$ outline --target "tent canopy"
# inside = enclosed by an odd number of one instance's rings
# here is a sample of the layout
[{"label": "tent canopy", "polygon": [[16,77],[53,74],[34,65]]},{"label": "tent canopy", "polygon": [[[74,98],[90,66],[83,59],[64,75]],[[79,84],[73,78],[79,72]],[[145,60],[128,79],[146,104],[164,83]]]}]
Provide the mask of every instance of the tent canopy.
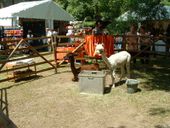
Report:
[{"label": "tent canopy", "polygon": [[18,17],[23,18],[27,18],[44,19],[49,19],[63,21],[70,21],[74,20],[73,16],[72,16],[69,14],[63,9],[61,7],[51,0],[44,0],[40,1],[24,2],[23,2],[13,5],[10,6],[5,8],[0,9],[0,17],[1,19],[6,18],[16,18]]},{"label": "tent canopy", "polygon": [[[138,15],[136,14],[138,13],[128,11],[126,12],[117,18],[117,21],[121,21],[136,20],[137,19],[142,21],[146,20],[146,17],[141,17]],[[165,9],[166,13],[165,16],[160,13],[158,13],[155,15],[157,16],[152,19],[153,20],[169,20],[170,18],[170,6],[164,6],[163,9]]]}]

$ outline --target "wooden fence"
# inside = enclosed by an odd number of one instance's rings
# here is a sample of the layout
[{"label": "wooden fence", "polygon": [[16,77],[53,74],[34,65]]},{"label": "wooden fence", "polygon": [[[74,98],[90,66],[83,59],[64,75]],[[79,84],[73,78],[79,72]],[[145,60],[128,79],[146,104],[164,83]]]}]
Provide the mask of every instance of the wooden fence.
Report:
[{"label": "wooden fence", "polygon": [[[169,56],[170,55],[170,42],[168,43],[167,44],[167,39],[170,39],[170,37],[164,36],[154,36],[156,37],[152,36],[134,36],[120,35],[116,35],[114,36],[115,38],[115,45],[116,46],[117,45],[121,45],[121,48],[116,48],[115,46],[115,49],[115,51],[121,51],[123,50],[131,52],[128,48],[129,45],[131,45],[127,43],[127,38],[131,37],[135,37],[139,39],[140,38],[142,37],[143,39],[143,37],[148,38],[150,39],[150,43],[148,44],[146,48],[141,50],[140,47],[141,43],[140,45],[139,42],[135,44],[132,45],[138,45],[138,50],[134,52],[137,52],[136,56],[134,58],[140,57],[140,54],[144,53],[148,53],[152,55],[153,55]],[[156,47],[162,47],[162,48],[166,50],[164,51],[158,51],[157,52]],[[116,38],[121,38],[121,42],[116,42]],[[166,44],[159,44],[158,41],[162,41]],[[146,49],[150,48],[150,50],[149,51]],[[167,50],[168,48],[169,50]]]},{"label": "wooden fence", "polygon": [[4,112],[7,117],[9,116],[8,110],[8,106],[7,93],[7,88],[2,88],[4,89],[0,89],[0,113],[1,111]]},{"label": "wooden fence", "polygon": [[[0,83],[3,82],[11,80],[15,80],[22,76],[28,76],[47,71],[53,69],[57,74],[57,69],[64,61],[64,59],[58,61],[58,54],[61,53],[67,54],[69,52],[75,52],[79,50],[84,44],[85,43],[84,38],[83,36],[77,36],[71,37],[59,35],[54,35],[51,37],[42,37],[34,38],[18,39],[6,41],[1,41],[0,44],[4,46],[5,48],[4,50],[0,50]],[[116,39],[119,36],[114,35],[113,36],[115,40],[114,43],[115,49],[114,47],[114,51],[120,51],[124,50],[128,51],[127,47],[128,45],[126,41],[127,36],[125,35],[118,35],[122,38],[122,42],[116,42]],[[139,57],[139,59],[142,53],[146,52],[150,54],[155,55],[159,54],[160,55],[169,56],[169,52],[159,53],[153,50],[151,51],[147,51],[147,48],[142,50],[138,49],[136,56],[132,57],[135,58]],[[28,43],[30,40],[34,40],[35,42],[39,40],[43,40],[46,42],[47,38],[48,39],[51,38],[52,42],[51,44],[46,44],[34,46],[32,46]],[[9,63],[15,62],[19,62],[22,60],[27,60],[30,59],[34,59],[34,62],[33,60],[34,63],[29,64],[25,64],[17,66],[13,65],[9,65]],[[148,37],[152,40],[152,42],[148,47],[162,46],[170,48],[170,46],[168,45],[160,45],[155,44],[156,41],[160,39],[160,37]],[[69,50],[58,51],[57,48],[60,47],[68,47],[70,46],[74,46],[74,50],[69,51]],[[74,43],[66,43],[62,42],[63,39],[67,39],[69,38],[73,38],[75,39]],[[52,47],[52,52],[46,51],[39,51],[39,49],[46,48],[48,47]],[[21,74],[15,74],[16,71],[23,70],[21,69],[25,69],[27,71],[33,71],[31,72],[21,72]],[[41,66],[45,64],[46,64],[50,65],[48,66],[50,67],[44,66],[44,68],[38,68],[36,67]],[[166,40],[170,37],[161,37],[162,40]],[[23,52],[26,51],[31,51],[31,54],[26,54]],[[36,61],[35,57],[36,58],[39,58],[44,61]],[[122,46],[119,48],[115,48],[117,47],[115,46],[120,44]],[[79,45],[75,45],[75,41],[76,42],[79,42]],[[84,59],[88,59],[83,57],[78,59],[80,59],[80,60]],[[12,76],[8,74],[12,72]],[[20,56],[23,54],[26,56]],[[94,57],[91,58],[94,59]],[[51,58],[53,59],[48,59]]]},{"label": "wooden fence", "polygon": [[[38,40],[46,40],[52,37],[39,37],[37,38],[21,39],[6,41],[1,41],[0,44],[4,46],[5,48],[5,49],[0,51],[1,60],[0,61],[0,83],[3,82],[11,80],[16,80],[20,78],[21,76],[24,77],[29,76],[33,74],[35,74],[53,69],[57,72],[57,67],[55,63],[52,62],[54,62],[54,58],[50,59],[47,58],[49,57],[45,57],[50,55],[53,56],[52,52],[43,52],[41,51],[40,53],[39,49],[45,48],[51,45],[49,44],[39,45],[35,46],[31,46],[29,42],[28,44],[28,41],[33,40],[36,42]],[[44,65],[42,64],[46,64],[50,65],[50,67],[46,67],[42,69],[37,70],[37,67],[40,65]],[[32,63],[23,63],[23,60],[33,60]],[[44,61],[36,61],[36,59],[34,59],[38,57],[42,59]],[[30,52],[31,52],[31,54],[27,53],[26,55],[25,51]],[[32,71],[31,67],[35,67],[34,68]],[[19,71],[23,69],[25,71]]]},{"label": "wooden fence", "polygon": [[[135,52],[136,53],[135,56],[132,56],[132,61],[135,58],[145,58],[140,55],[146,53],[147,53],[151,55],[151,59],[150,57],[151,60],[153,55],[154,57],[158,55],[160,56],[164,56],[168,57],[170,56],[170,44],[167,44],[167,39],[170,39],[170,37],[162,36],[152,37],[154,36],[145,36],[145,38],[149,38],[151,42],[143,49],[141,51],[140,46],[140,44],[138,43],[132,45],[138,45],[138,50],[134,51],[129,50],[128,48],[130,44],[127,43],[127,38],[131,37],[133,36],[121,35],[113,35],[114,39],[114,49],[115,53],[121,51],[127,51],[131,53],[131,52]],[[74,43],[60,43],[60,40],[63,38],[69,38],[65,36],[57,36],[55,37],[58,42],[58,45],[57,43],[55,50],[58,47],[68,47],[72,45],[74,45]],[[56,56],[57,54],[58,53],[62,53],[71,52],[69,51],[55,51]],[[163,51],[157,51],[156,47],[161,47],[165,50]],[[117,37],[122,38],[122,41],[120,42],[116,42],[116,39]],[[160,44],[156,41],[162,41],[160,40],[164,41],[165,44]],[[143,36],[136,36],[136,38],[140,38]],[[117,48],[117,45],[119,45],[122,47]],[[82,59],[87,59],[85,58],[77,58],[81,60]],[[82,42],[83,44],[86,42]],[[81,42],[80,45],[81,46],[82,46]],[[95,57],[91,57],[92,59]],[[150,50],[147,49],[150,48]],[[57,57],[56,60],[58,60]],[[61,64],[63,61],[60,63]],[[76,50],[78,50],[77,48]],[[167,50],[168,48],[169,50]],[[73,52],[75,52],[74,50]]]}]

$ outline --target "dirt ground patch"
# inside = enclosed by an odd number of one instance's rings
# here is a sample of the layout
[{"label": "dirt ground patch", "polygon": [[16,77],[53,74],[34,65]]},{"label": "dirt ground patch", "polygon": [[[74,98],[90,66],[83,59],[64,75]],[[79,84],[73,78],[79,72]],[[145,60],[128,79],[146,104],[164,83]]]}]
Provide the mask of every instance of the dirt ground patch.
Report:
[{"label": "dirt ground patch", "polygon": [[[20,128],[170,128],[170,92],[162,89],[149,90],[145,87],[148,82],[140,84],[139,87],[141,91],[134,94],[128,94],[126,91],[126,85],[124,84],[112,89],[111,92],[103,95],[85,95],[79,93],[79,87],[77,82],[71,82],[72,75],[69,68],[63,68],[59,69],[56,75],[53,70],[44,73],[43,76],[36,79],[31,79],[26,81],[22,81],[17,83],[7,82],[5,86],[11,87],[6,91],[8,92],[9,114],[11,120]],[[151,78],[145,75],[140,71],[140,75],[144,76],[150,80]],[[109,81],[106,82],[109,84]],[[140,79],[141,81],[144,79]]]}]

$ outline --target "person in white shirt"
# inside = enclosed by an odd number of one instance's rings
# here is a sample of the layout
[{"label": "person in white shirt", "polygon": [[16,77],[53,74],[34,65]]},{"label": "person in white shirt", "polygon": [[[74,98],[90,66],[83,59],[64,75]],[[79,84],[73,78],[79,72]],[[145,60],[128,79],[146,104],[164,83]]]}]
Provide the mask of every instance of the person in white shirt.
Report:
[{"label": "person in white shirt", "polygon": [[74,31],[72,26],[68,26],[68,30],[66,34],[66,36],[69,36],[71,37],[69,38],[68,37],[68,42],[72,43],[73,41],[74,43],[74,38],[73,38],[70,36],[75,36],[74,35]]},{"label": "person in white shirt", "polygon": [[48,28],[46,30],[46,36],[50,38],[47,39],[47,43],[49,46],[48,47],[48,51],[50,51],[51,53],[52,49],[52,40],[51,42],[52,30]]},{"label": "person in white shirt", "polygon": [[[31,30],[28,30],[27,37],[28,38],[33,38],[34,36]],[[28,42],[28,45],[33,46],[34,46],[34,41],[31,39],[30,39],[26,42]],[[27,53],[32,54],[32,51],[30,50],[24,50],[24,53]],[[23,43],[21,47],[27,47],[27,44]]]}]

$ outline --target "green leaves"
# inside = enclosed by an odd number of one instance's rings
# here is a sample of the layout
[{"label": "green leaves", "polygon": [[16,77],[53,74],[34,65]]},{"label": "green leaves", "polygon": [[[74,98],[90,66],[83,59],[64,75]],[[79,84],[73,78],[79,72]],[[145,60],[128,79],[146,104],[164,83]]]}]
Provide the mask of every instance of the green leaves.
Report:
[{"label": "green leaves", "polygon": [[119,16],[121,12],[121,8],[123,4],[123,0],[104,0],[106,1],[100,0],[54,0],[58,3],[65,9],[70,13],[78,20],[84,20],[85,17],[90,17],[94,20],[96,20],[96,18],[111,19],[113,19]]},{"label": "green leaves", "polygon": [[[94,20],[98,17],[103,19],[112,20],[118,17],[122,14],[128,11],[133,12],[135,12],[137,16],[137,18],[144,17],[147,19],[151,19],[151,17],[155,17],[157,13],[157,12],[162,14],[164,12],[159,10],[163,9],[162,8],[161,0],[104,0],[106,1],[100,0],[54,0],[58,3],[65,9],[70,13],[78,20],[84,20],[85,17],[90,17]],[[164,1],[168,2],[168,0],[164,0]]]},{"label": "green leaves", "polygon": [[139,22],[143,20],[149,20],[158,19],[166,14],[165,10],[163,7],[163,1],[167,3],[170,0],[53,0],[55,1],[61,5],[65,10],[74,16],[77,20],[84,21],[87,17],[93,21],[100,18],[100,19],[105,20],[112,21],[112,23],[109,27],[110,29],[123,28],[122,26],[128,27],[127,26],[127,24],[124,25],[124,23],[117,23],[116,19],[121,15],[128,11],[130,16],[129,19],[128,23],[130,23],[134,20],[136,21],[134,22]]}]

